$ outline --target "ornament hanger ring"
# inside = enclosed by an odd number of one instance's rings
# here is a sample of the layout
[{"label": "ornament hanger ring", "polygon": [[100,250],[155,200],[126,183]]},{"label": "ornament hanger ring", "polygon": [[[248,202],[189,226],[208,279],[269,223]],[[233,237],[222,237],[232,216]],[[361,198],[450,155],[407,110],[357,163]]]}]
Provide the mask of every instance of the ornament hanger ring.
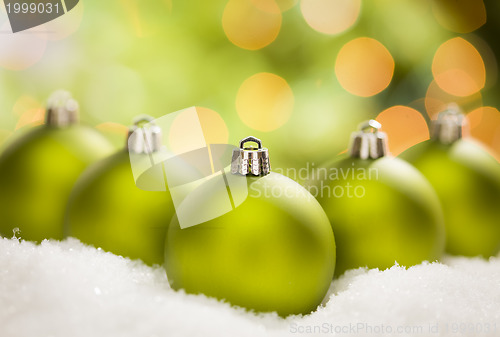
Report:
[{"label": "ornament hanger ring", "polygon": [[254,142],[258,145],[258,149],[262,149],[262,145],[261,140],[255,137],[251,136],[245,138],[240,141],[240,148],[243,149],[244,149],[244,144],[248,142]]},{"label": "ornament hanger ring", "polygon": [[133,124],[134,126],[141,127],[145,124],[149,124],[156,125],[154,121],[154,118],[148,115],[144,114],[139,116],[138,115],[135,119],[134,117]]},{"label": "ornament hanger ring", "polygon": [[367,121],[361,124],[360,123],[359,130],[364,132],[368,132],[373,131],[371,132],[376,132],[380,129],[382,125],[378,122],[375,120],[371,119]]},{"label": "ornament hanger ring", "polygon": [[451,103],[446,106],[444,110],[439,113],[437,118],[438,120],[451,119],[455,119],[459,121],[460,122],[462,122],[463,117],[463,113],[460,107],[455,103]]}]

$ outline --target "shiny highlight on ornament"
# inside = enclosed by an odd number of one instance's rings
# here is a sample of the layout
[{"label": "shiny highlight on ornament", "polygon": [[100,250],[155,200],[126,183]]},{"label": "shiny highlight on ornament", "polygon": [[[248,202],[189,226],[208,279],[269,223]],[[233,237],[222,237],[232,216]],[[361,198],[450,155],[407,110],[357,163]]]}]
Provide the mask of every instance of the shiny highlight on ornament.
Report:
[{"label": "shiny highlight on ornament", "polygon": [[365,37],[361,37],[353,40],[344,45],[338,54],[335,64],[335,72],[338,80],[344,89],[352,94],[364,97],[372,96],[384,90],[390,83],[393,76],[395,64],[391,54],[380,42],[374,39]]},{"label": "shiny highlight on ornament", "polygon": [[239,116],[244,123],[251,128],[259,131],[268,132],[276,129],[280,127],[288,121],[292,113],[294,105],[294,95],[286,80],[277,75],[269,73],[258,73],[246,79],[240,87],[237,94],[236,101],[236,109]]},{"label": "shiny highlight on ornament", "polygon": [[388,144],[391,154],[396,156],[408,148],[425,140],[429,139],[429,130],[426,121],[419,111],[406,106],[398,105],[389,108],[383,111],[377,116],[376,120],[380,122],[383,126],[382,130],[388,134]]},{"label": "shiny highlight on ornament", "polygon": [[485,86],[486,76],[485,66],[482,58],[478,51],[471,43],[460,37],[456,37],[445,42],[439,47],[434,56],[432,67],[432,72],[435,80],[439,87],[450,94],[462,97],[471,95],[479,91]]},{"label": "shiny highlight on ornament", "polygon": [[261,49],[274,41],[278,35],[281,27],[282,19],[280,8],[274,0],[264,2],[260,0],[229,0],[224,10],[222,21],[222,26],[227,37],[232,43],[241,48],[251,50]]},{"label": "shiny highlight on ornament", "polygon": [[317,31],[323,33],[333,35],[341,33],[345,31],[354,25],[359,17],[361,5],[361,0],[301,0],[301,11],[307,24]]}]

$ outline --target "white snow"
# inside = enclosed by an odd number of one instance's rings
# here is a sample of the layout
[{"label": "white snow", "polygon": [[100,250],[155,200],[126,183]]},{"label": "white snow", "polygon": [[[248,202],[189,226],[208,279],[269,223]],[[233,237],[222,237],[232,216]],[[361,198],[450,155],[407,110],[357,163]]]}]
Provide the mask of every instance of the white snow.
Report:
[{"label": "white snow", "polygon": [[348,271],[342,278],[333,283],[324,305],[310,315],[283,319],[274,314],[255,314],[200,295],[188,295],[170,289],[162,267],[151,268],[138,261],[133,261],[84,245],[73,239],[62,241],[45,241],[38,245],[16,239],[0,238],[0,337],[80,337],[84,337],[223,336],[372,336],[500,336],[500,258],[493,258],[489,260],[460,258],[447,258],[444,263],[426,263],[407,269],[397,266],[385,271],[360,269]]}]

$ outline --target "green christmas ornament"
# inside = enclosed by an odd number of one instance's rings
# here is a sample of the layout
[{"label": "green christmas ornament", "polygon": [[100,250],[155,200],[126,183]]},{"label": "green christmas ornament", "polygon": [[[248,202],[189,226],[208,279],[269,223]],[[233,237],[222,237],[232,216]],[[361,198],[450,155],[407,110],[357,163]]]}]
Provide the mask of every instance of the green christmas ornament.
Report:
[{"label": "green christmas ornament", "polygon": [[337,251],[337,261],[336,276],[349,269],[363,267],[385,269],[393,266],[396,261],[403,266],[415,265],[425,260],[433,261],[441,257],[444,247],[444,232],[442,216],[437,197],[431,186],[419,172],[409,164],[400,159],[389,156],[386,149],[386,134],[377,130],[382,126],[378,122],[371,120],[362,125],[360,131],[353,134],[349,153],[314,171],[313,184],[309,190],[316,196],[330,219],[336,237]]},{"label": "green christmas ornament", "polygon": [[[231,171],[227,169],[199,186],[182,203],[169,227],[165,249],[165,266],[170,284],[175,289],[183,289],[189,293],[202,293],[252,310],[265,312],[274,311],[283,316],[291,314],[306,314],[316,309],[323,299],[330,285],[335,266],[335,242],[331,227],[323,210],[314,198],[301,186],[292,180],[279,174],[270,172],[268,150],[261,147],[261,141],[250,136],[240,141],[240,148],[234,150]],[[249,142],[256,142],[258,147],[244,146]]]},{"label": "green christmas ornament", "polygon": [[[161,129],[155,125],[151,118],[140,118],[131,129],[127,138],[127,147],[114,155],[95,164],[88,168],[78,181],[71,195],[66,218],[66,234],[79,239],[84,242],[114,253],[134,259],[140,259],[149,264],[162,264],[164,255],[164,245],[167,226],[174,212],[172,201],[165,182],[163,173],[148,175],[148,185],[159,187],[154,191],[140,189],[136,184],[130,160],[150,163],[150,156],[156,154],[161,148]],[[149,128],[142,128],[140,124],[147,123],[153,125]],[[141,183],[144,176],[140,176],[137,183]]]},{"label": "green christmas ornament", "polygon": [[438,195],[444,212],[446,232],[446,252],[456,255],[489,257],[497,254],[500,248],[500,165],[484,148],[481,144],[471,139],[462,139],[463,115],[457,106],[453,105],[439,114],[438,119],[433,122],[430,140],[420,143],[399,155],[410,162],[422,172],[432,184]]},{"label": "green christmas ornament", "polygon": [[33,129],[14,140],[3,152],[0,157],[0,235],[11,238],[15,227],[20,228],[20,236],[26,240],[40,241],[44,239],[63,239],[63,218],[65,206],[72,187],[83,170],[90,164],[112,153],[113,148],[105,138],[92,128],[78,124],[78,104],[67,91],[57,91],[49,98],[45,125]]}]

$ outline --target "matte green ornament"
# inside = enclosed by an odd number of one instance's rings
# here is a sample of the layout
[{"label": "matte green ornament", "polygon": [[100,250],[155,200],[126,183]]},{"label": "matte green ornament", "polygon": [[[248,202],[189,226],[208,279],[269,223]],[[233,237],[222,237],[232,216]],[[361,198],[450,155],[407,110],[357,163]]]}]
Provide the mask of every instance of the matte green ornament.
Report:
[{"label": "matte green ornament", "polygon": [[[279,315],[306,314],[316,309],[323,299],[330,285],[335,266],[335,242],[331,227],[323,210],[314,198],[301,186],[292,180],[279,174],[270,172],[269,159],[266,148],[261,148],[260,140],[249,136],[240,143],[240,149],[234,149],[231,173],[227,171],[203,183],[186,198],[178,210],[178,214],[191,212],[194,223],[200,223],[183,229],[177,216],[173,220],[168,231],[165,249],[165,266],[170,284],[175,289],[183,289],[189,293],[200,293],[230,302],[231,304],[262,312],[276,311]],[[206,222],[195,221],[205,214],[219,214]],[[248,141],[257,142],[259,148],[243,146]],[[233,207],[228,208],[228,191]]]},{"label": "matte green ornament", "polygon": [[[129,152],[133,152],[134,160],[143,160],[149,163],[149,156],[161,147],[161,130],[155,126],[153,130],[149,129],[143,129],[145,138],[132,136],[144,119],[140,119],[130,130],[127,140],[127,148],[106,159],[94,164],[86,170],[73,189],[68,206],[66,221],[66,235],[75,237],[84,242],[114,253],[134,259],[141,259],[148,264],[162,264],[164,257],[164,245],[167,226],[174,212],[172,201],[165,182],[163,174],[149,175],[148,185],[160,187],[156,191],[142,190],[136,184],[131,165],[131,158]],[[145,144],[144,138],[151,142]],[[152,123],[150,119],[146,120]]]},{"label": "matte green ornament", "polygon": [[63,239],[63,221],[64,209],[73,184],[88,165],[112,153],[113,148],[105,138],[94,129],[78,124],[78,105],[67,92],[57,91],[49,99],[45,125],[33,129],[13,140],[0,156],[0,234],[6,237],[11,237],[15,227],[20,228],[20,236],[26,240],[40,241],[44,239]]},{"label": "matte green ornament", "polygon": [[485,149],[481,144],[471,139],[462,139],[463,116],[455,105],[450,108],[440,113],[438,119],[433,124],[431,140],[420,143],[401,154],[401,157],[409,161],[423,173],[432,184],[438,195],[444,211],[446,232],[446,252],[456,255],[489,257],[497,254],[500,248],[500,165]]},{"label": "matte green ornament", "polygon": [[[330,163],[316,170],[313,178],[314,182],[309,190],[316,196],[330,219],[336,238],[337,250],[337,266],[335,274],[340,275],[348,269],[363,267],[385,269],[391,267],[396,262],[404,266],[412,266],[425,260],[432,261],[440,258],[444,248],[444,232],[442,215],[437,197],[431,186],[417,170],[402,160],[387,155],[385,133],[377,131],[380,126],[378,122],[372,120],[362,125],[361,131],[354,133],[352,143],[348,154],[335,159]],[[374,133],[368,131],[375,128]]]}]

